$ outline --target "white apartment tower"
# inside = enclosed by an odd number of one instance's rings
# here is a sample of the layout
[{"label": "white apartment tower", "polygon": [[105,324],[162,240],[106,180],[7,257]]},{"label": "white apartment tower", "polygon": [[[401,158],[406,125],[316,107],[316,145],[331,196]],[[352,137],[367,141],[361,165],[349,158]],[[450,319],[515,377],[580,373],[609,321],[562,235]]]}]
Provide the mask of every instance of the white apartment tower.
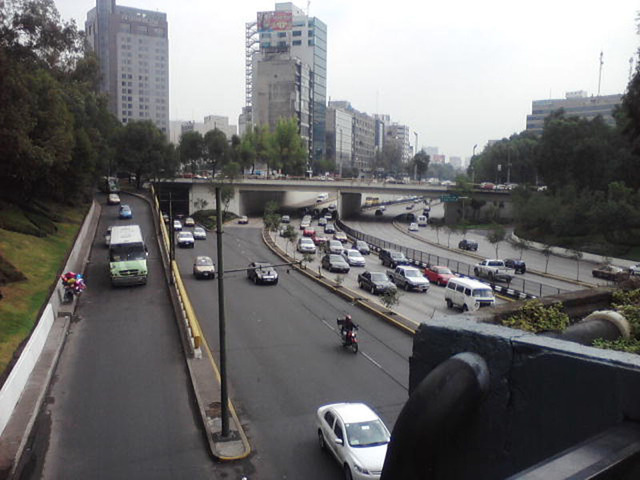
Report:
[{"label": "white apartment tower", "polygon": [[169,132],[169,100],[168,27],[166,14],[158,12],[115,5],[115,0],[96,0],[96,7],[88,12],[85,27],[88,42],[97,54],[101,70],[100,90],[108,94],[110,110],[124,124],[134,120],[150,120],[168,136]]}]

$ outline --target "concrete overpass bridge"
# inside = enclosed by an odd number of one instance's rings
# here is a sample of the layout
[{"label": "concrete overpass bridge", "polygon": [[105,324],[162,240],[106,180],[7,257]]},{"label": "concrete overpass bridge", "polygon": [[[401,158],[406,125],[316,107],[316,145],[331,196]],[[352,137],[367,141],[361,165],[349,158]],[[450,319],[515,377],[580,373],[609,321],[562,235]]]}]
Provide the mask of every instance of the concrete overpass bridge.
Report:
[{"label": "concrete overpass bridge", "polygon": [[[250,179],[236,179],[222,183],[233,188],[233,196],[229,203],[228,210],[240,215],[261,215],[267,202],[274,201],[280,205],[291,204],[286,197],[292,192],[305,192],[314,194],[325,192],[332,194],[337,198],[337,208],[341,217],[346,218],[355,213],[359,212],[363,203],[363,196],[419,196],[432,199],[439,199],[445,196],[449,201],[445,202],[445,218],[454,223],[462,214],[462,210],[467,211],[471,205],[471,197],[456,198],[453,190],[449,187],[420,184],[375,183],[370,180],[356,180],[334,181],[278,179],[274,180]],[[220,184],[204,179],[178,178],[156,182],[163,211],[168,211],[169,198],[173,203],[173,207],[176,212],[186,215],[198,210],[215,208],[215,186]],[[481,200],[486,204],[502,210],[503,217],[510,215],[510,191],[497,191],[475,190],[472,195],[473,199]]]}]

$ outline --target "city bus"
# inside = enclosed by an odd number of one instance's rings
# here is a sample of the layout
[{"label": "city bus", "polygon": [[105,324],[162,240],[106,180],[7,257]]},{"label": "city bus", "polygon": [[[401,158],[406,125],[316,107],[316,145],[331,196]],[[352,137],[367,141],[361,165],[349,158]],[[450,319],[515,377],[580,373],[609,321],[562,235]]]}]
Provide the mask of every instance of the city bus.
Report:
[{"label": "city bus", "polygon": [[380,202],[379,197],[369,196],[368,195],[365,199],[365,203],[364,206],[366,207],[370,207],[377,206]]},{"label": "city bus", "polygon": [[139,225],[128,225],[124,226],[113,226],[111,229],[111,236],[109,246],[109,263],[112,286],[129,285],[146,284],[148,272],[147,261],[148,251],[143,239],[142,233]]}]

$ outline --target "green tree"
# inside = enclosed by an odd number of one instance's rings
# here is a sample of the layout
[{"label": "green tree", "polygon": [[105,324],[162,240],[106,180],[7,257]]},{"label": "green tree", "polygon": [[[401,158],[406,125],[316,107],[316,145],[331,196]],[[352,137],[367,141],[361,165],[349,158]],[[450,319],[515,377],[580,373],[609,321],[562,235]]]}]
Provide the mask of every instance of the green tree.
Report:
[{"label": "green tree", "polygon": [[495,257],[499,259],[499,254],[498,252],[500,243],[505,240],[506,234],[505,227],[499,224],[495,223],[492,224],[488,233],[487,238],[492,245],[494,245],[495,251]]},{"label": "green tree", "polygon": [[295,117],[287,120],[280,119],[271,137],[271,158],[272,168],[282,168],[283,174],[297,175],[299,176],[304,174],[308,159],[308,151],[303,141],[298,132],[298,125]]},{"label": "green tree", "polygon": [[150,121],[131,121],[121,130],[116,140],[116,156],[119,165],[136,175],[137,188],[141,188],[142,183],[148,179],[160,177],[165,170],[171,151],[164,134]]},{"label": "green tree", "polygon": [[230,158],[229,151],[230,150],[229,143],[224,132],[216,128],[205,133],[203,141],[204,158],[210,163],[213,175],[215,176],[217,170],[220,170],[225,164],[229,163]]},{"label": "green tree", "polygon": [[411,161],[410,166],[411,171],[415,170],[417,177],[416,179],[423,178],[426,174],[429,167],[430,157],[424,150],[420,150],[417,154],[416,153]]},{"label": "green tree", "polygon": [[188,164],[191,168],[191,173],[195,174],[197,170],[196,166],[198,162],[202,160],[204,156],[204,140],[202,134],[197,131],[187,131],[181,135],[178,149],[181,163],[186,166]]}]

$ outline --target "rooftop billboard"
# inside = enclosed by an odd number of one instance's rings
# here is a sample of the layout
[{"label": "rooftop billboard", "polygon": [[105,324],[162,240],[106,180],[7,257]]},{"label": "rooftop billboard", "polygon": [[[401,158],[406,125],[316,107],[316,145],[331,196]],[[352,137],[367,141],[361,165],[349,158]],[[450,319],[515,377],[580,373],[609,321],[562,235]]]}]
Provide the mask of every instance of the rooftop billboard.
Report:
[{"label": "rooftop billboard", "polygon": [[292,27],[292,12],[288,11],[269,11],[265,12],[257,12],[257,27],[259,32],[269,32],[290,30]]}]

